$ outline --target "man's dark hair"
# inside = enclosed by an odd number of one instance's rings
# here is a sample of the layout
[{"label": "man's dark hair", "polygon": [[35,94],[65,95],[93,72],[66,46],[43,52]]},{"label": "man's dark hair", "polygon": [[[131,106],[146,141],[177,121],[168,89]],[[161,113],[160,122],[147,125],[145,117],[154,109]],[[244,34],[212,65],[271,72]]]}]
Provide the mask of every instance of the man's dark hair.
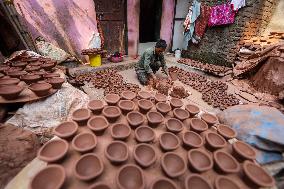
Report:
[{"label": "man's dark hair", "polygon": [[167,45],[166,41],[162,39],[159,39],[156,43],[155,47],[158,48],[166,49]]}]

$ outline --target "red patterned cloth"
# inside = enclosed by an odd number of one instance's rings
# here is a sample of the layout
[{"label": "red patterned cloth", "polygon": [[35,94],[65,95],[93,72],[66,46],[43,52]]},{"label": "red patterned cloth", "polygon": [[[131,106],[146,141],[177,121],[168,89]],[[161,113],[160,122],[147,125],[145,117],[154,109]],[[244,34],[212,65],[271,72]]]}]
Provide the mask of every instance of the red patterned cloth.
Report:
[{"label": "red patterned cloth", "polygon": [[197,19],[195,25],[195,35],[199,37],[200,38],[204,35],[205,31],[205,30],[207,26],[211,11],[211,7],[210,6],[206,6],[203,2],[201,5],[201,13],[199,17]]},{"label": "red patterned cloth", "polygon": [[225,4],[219,5],[212,7],[211,8],[211,12],[210,17],[208,22],[208,26],[214,26],[230,24],[234,23],[235,16],[235,12],[233,9],[232,5],[229,3]]}]

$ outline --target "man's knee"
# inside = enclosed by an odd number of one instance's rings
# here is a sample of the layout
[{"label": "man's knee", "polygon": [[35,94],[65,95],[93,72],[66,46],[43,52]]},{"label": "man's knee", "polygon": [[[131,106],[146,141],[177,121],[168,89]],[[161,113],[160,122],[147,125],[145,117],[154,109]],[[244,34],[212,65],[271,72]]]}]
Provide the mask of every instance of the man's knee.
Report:
[{"label": "man's knee", "polygon": [[139,81],[142,85],[146,85],[148,81],[148,78],[145,74],[141,73],[137,73],[137,76]]}]

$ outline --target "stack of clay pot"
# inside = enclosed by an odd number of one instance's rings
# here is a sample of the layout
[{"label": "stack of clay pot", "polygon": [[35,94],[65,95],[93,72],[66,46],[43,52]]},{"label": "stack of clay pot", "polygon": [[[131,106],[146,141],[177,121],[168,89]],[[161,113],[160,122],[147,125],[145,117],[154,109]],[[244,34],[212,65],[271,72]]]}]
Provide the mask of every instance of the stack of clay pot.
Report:
[{"label": "stack of clay pot", "polygon": [[172,90],[170,94],[170,96],[177,98],[185,98],[189,96],[189,94],[187,90],[182,86],[173,86]]},{"label": "stack of clay pot", "polygon": [[82,55],[90,55],[99,54],[103,54],[107,53],[107,51],[100,48],[93,48],[89,49],[83,49],[81,52]]},{"label": "stack of clay pot", "polygon": [[138,95],[130,91],[125,91],[119,95],[115,94],[107,94],[104,100],[91,100],[87,107],[75,110],[72,114],[72,119],[59,124],[53,131],[61,139],[54,139],[45,144],[38,152],[38,158],[48,163],[48,166],[37,173],[30,182],[30,189],[41,188],[59,188],[63,186],[70,188],[99,188],[110,189],[114,188],[123,189],[162,189],[166,188],[177,189],[226,189],[230,188],[241,189],[268,187],[274,186],[274,180],[265,170],[255,163],[256,153],[254,148],[240,140],[232,144],[227,141],[238,135],[230,126],[220,124],[216,116],[208,113],[201,113],[200,108],[192,104],[184,104],[181,99],[173,98],[169,99],[164,95],[158,93],[154,95],[146,91],[140,91]]}]

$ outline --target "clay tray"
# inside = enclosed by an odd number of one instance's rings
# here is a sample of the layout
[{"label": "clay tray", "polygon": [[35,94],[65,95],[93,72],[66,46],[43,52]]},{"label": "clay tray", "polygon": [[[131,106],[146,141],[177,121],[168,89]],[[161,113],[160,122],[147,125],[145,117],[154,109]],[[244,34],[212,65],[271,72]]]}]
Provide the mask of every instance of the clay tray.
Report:
[{"label": "clay tray", "polygon": [[[129,156],[128,161],[120,165],[112,165],[106,157],[104,152],[108,144],[114,140],[111,136],[109,126],[102,136],[97,136],[97,144],[94,150],[87,153],[94,153],[100,157],[104,165],[104,172],[97,178],[87,182],[82,181],[76,178],[73,171],[74,169],[74,164],[83,154],[80,153],[74,150],[71,145],[72,138],[68,139],[69,147],[67,154],[64,159],[56,163],[63,165],[66,172],[66,179],[62,188],[72,188],[70,189],[87,188],[93,184],[101,181],[107,184],[112,188],[117,188],[116,178],[119,168],[127,164],[134,164],[141,168],[135,161],[133,155],[133,149],[135,145],[140,144],[135,139],[133,128],[130,135],[126,141],[129,151]],[[189,123],[191,118],[184,120],[183,122],[185,126],[181,132],[177,134],[180,140],[180,146],[175,150],[173,152],[181,156],[186,162],[186,173],[174,179],[168,178],[163,171],[160,163],[161,157],[165,152],[162,151],[159,142],[159,136],[163,133],[167,131],[164,123],[153,129],[156,136],[154,142],[149,144],[155,148],[157,159],[155,163],[149,167],[143,170],[145,185],[145,189],[150,188],[150,184],[157,178],[167,178],[173,181],[180,189],[184,188],[184,181],[187,176],[193,173],[188,167],[187,150],[182,145],[182,136],[185,131],[189,131]],[[243,182],[242,167],[240,162],[241,171],[236,174],[222,174],[222,175],[229,176],[239,183],[240,188],[245,189],[250,187]],[[220,175],[214,168],[200,174],[209,181],[213,187],[216,176]],[[76,135],[85,132],[94,133],[85,125],[79,127]],[[126,116],[123,113],[115,123],[120,122],[127,124]],[[221,149],[230,153],[232,152],[232,146],[227,140],[227,147]],[[204,140],[204,134],[209,131],[217,132],[214,126],[200,134]],[[173,117],[173,111],[171,111],[164,117],[167,119]],[[139,111],[137,104],[137,99],[134,99],[135,105],[135,110]],[[204,145],[200,148],[206,150],[210,153],[213,152],[208,151]],[[155,105],[151,111],[156,111]],[[146,121],[141,125],[147,125],[147,121]],[[110,123],[111,127],[114,123]],[[145,120],[147,120],[145,113]]]},{"label": "clay tray", "polygon": [[24,103],[34,101],[45,98],[52,95],[52,94],[56,93],[58,89],[55,89],[51,88],[48,94],[44,96],[39,97],[29,89],[28,90],[28,85],[24,84],[26,83],[22,81],[17,85],[22,86],[26,87],[25,88],[21,93],[17,99],[11,100],[7,100],[0,96],[0,104],[5,104],[20,103]]}]

